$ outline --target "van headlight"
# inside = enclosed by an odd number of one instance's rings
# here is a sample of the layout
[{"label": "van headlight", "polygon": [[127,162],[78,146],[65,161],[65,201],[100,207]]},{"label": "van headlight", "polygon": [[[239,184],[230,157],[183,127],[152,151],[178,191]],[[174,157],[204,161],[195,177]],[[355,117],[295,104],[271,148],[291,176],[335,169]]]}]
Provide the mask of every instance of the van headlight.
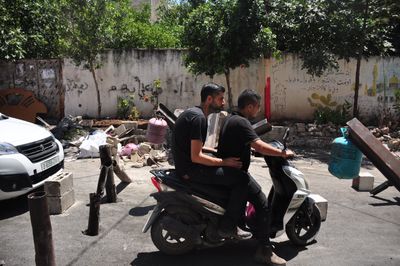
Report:
[{"label": "van headlight", "polygon": [[18,153],[18,150],[12,145],[8,143],[2,142],[0,142],[0,156],[2,155],[6,155]]}]

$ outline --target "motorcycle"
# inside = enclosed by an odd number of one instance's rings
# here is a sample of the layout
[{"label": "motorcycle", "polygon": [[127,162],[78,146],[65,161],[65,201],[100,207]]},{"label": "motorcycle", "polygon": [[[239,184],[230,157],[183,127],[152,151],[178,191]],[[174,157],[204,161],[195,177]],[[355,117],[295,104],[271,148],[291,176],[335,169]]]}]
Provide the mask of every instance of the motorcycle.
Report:
[{"label": "motorcycle", "polygon": [[[187,253],[195,248],[219,246],[231,240],[221,238],[217,233],[218,221],[225,211],[224,207],[228,197],[228,191],[220,187],[207,185],[190,183],[176,176],[174,168],[166,170],[151,170],[152,175],[151,180],[158,191],[150,195],[156,199],[157,203],[141,232],[146,233],[151,227],[151,238],[155,246],[164,254],[177,255]],[[268,199],[271,210],[271,238],[278,237],[285,232],[292,243],[303,246],[311,243],[318,234],[322,221],[326,221],[327,209],[327,201],[319,195],[311,193],[308,183],[305,178],[303,173],[298,170],[285,158],[273,156],[263,156],[268,166],[273,185],[268,195]],[[254,232],[256,215],[254,207],[248,202],[242,221],[241,229]],[[286,149],[286,142],[289,135],[288,129],[283,138],[283,142],[273,141],[269,143],[278,149]]]}]

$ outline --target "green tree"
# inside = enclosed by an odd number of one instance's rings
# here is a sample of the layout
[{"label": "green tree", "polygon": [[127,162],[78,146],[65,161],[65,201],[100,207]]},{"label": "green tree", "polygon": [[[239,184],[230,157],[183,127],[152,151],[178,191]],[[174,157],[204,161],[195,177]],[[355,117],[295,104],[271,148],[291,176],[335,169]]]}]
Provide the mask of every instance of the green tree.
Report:
[{"label": "green tree", "polygon": [[277,34],[278,49],[282,51],[297,53],[303,61],[303,67],[307,69],[309,74],[320,76],[328,68],[338,69],[338,59],[344,59],[348,61],[352,58],[356,58],[355,94],[354,92],[353,116],[358,116],[358,96],[361,59],[376,56],[386,55],[390,53],[397,53],[393,45],[397,37],[393,34],[397,20],[393,19],[397,14],[399,3],[395,0],[350,0],[346,1],[334,0],[327,1],[323,0],[304,1],[300,0],[272,0],[267,3],[267,10],[269,10],[269,24],[273,32]]},{"label": "green tree", "polygon": [[188,52],[185,60],[185,64],[193,74],[205,74],[211,77],[216,74],[225,74],[228,91],[228,100],[229,108],[233,108],[232,90],[230,84],[230,71],[241,65],[248,66],[249,60],[271,55],[275,48],[274,36],[269,29],[264,25],[265,15],[265,9],[262,1],[254,0],[214,0],[200,4],[190,12],[188,18],[184,24],[184,29],[182,41],[184,46],[188,48]]},{"label": "green tree", "polygon": [[109,41],[112,35],[113,17],[113,9],[114,7],[110,1],[104,0],[70,0],[64,2],[63,9],[68,27],[68,31],[65,37],[67,45],[66,54],[70,56],[77,65],[82,65],[91,72],[95,85],[98,107],[96,116],[101,117],[102,106],[98,83],[96,75],[96,71],[100,66],[99,55],[106,50],[106,45]]},{"label": "green tree", "polygon": [[179,36],[182,28],[175,24],[167,24],[161,21],[154,23],[150,22],[150,4],[145,4],[136,9],[132,8],[130,0],[121,0],[116,2],[115,1],[113,12],[113,28],[112,36],[109,43],[107,45],[108,48],[118,49],[135,48],[167,48],[180,47],[181,44]]},{"label": "green tree", "polygon": [[0,60],[16,60],[24,58],[30,58],[34,59],[41,58],[53,58],[58,57],[62,54],[63,44],[61,36],[64,29],[64,25],[61,21],[60,9],[57,1],[47,0],[0,0]]}]

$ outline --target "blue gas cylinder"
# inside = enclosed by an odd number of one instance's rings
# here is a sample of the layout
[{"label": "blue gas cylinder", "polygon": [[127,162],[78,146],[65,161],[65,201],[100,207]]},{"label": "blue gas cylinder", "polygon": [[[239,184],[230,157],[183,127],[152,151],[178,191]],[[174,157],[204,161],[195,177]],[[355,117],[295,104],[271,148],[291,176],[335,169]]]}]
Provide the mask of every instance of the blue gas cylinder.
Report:
[{"label": "blue gas cylinder", "polygon": [[328,169],[330,173],[338,178],[343,179],[352,179],[358,177],[360,170],[362,158],[362,154],[360,150],[349,140],[347,132],[347,128],[340,128],[343,136],[337,138],[333,141],[332,146],[329,164],[329,168]]}]

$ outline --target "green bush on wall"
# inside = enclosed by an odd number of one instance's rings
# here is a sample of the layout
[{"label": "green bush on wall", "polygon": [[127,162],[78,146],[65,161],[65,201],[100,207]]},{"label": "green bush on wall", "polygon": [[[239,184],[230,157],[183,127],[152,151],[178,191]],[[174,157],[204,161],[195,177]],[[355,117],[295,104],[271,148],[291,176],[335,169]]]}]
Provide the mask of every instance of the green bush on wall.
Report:
[{"label": "green bush on wall", "polygon": [[330,122],[336,125],[345,125],[345,124],[348,120],[350,116],[350,112],[352,107],[352,105],[347,101],[346,100],[344,104],[337,105],[335,109],[333,109],[327,106],[318,106],[314,114],[314,119],[317,125],[318,124],[325,124]]}]

